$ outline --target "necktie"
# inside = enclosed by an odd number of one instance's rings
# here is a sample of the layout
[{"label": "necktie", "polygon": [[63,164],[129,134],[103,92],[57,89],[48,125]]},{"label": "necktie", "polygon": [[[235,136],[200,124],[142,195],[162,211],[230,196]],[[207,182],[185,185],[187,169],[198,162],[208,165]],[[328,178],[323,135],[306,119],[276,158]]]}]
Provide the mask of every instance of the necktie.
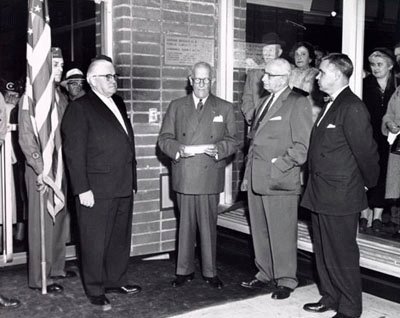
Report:
[{"label": "necktie", "polygon": [[271,94],[269,99],[265,107],[260,107],[260,108],[256,114],[254,122],[251,130],[255,132],[257,130],[260,123],[268,111],[272,103],[274,98],[274,94]]},{"label": "necktie", "polygon": [[200,112],[202,111],[200,110],[202,110],[204,105],[202,101],[202,99],[200,99],[197,105],[197,111]]}]

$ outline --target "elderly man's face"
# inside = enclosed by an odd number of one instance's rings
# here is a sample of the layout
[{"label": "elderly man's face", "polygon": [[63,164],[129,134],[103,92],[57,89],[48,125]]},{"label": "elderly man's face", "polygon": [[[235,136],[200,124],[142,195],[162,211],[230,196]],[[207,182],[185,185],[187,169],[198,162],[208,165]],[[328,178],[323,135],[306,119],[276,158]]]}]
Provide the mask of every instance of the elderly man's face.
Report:
[{"label": "elderly man's face", "polygon": [[337,68],[327,60],[323,60],[320,65],[319,68],[319,72],[316,78],[318,81],[318,83],[320,90],[328,94],[332,94],[334,93],[336,89],[337,73],[339,72]]},{"label": "elderly man's face", "polygon": [[110,97],[117,92],[117,84],[115,70],[113,64],[107,61],[101,61],[96,68],[94,73],[91,75],[90,84],[97,92],[107,97]]},{"label": "elderly man's face", "polygon": [[54,75],[54,79],[57,83],[61,82],[62,75],[63,71],[64,62],[63,58],[52,58],[52,71]]},{"label": "elderly man's face", "polygon": [[271,61],[266,65],[265,70],[264,77],[263,75],[262,80],[264,85],[264,89],[265,89],[271,93],[275,93],[279,91],[285,87],[287,85],[288,81],[288,77],[289,75],[288,70],[282,68],[282,65],[278,63],[275,61]]},{"label": "elderly man's face", "polygon": [[281,46],[277,44],[271,44],[269,45],[265,45],[262,52],[265,63],[280,56],[282,51],[281,48]]},{"label": "elderly man's face", "polygon": [[210,70],[206,67],[202,66],[198,66],[194,71],[194,73],[190,78],[190,82],[193,88],[194,93],[197,98],[202,99],[206,98],[209,94],[211,90],[212,79],[211,77]]},{"label": "elderly man's face", "polygon": [[73,98],[74,98],[80,94],[82,94],[81,93],[83,89],[83,81],[79,80],[69,80],[67,84],[67,88],[69,95]]}]

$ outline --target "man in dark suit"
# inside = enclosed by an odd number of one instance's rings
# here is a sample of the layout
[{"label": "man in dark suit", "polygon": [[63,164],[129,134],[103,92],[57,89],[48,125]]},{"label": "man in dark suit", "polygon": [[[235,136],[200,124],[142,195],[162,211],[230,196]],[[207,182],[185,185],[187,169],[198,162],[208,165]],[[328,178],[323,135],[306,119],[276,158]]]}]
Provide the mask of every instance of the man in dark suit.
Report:
[{"label": "man in dark suit", "polygon": [[76,197],[79,229],[83,280],[87,295],[92,304],[101,306],[104,311],[112,308],[104,293],[136,294],[142,289],[135,285],[128,285],[127,270],[129,260],[130,250],[133,203],[133,191],[137,189],[134,135],[123,100],[115,94],[117,90],[115,70],[111,60],[103,56],[91,62],[87,74],[87,80],[91,89],[86,95],[69,104],[62,123],[62,128],[65,157],[73,192]]},{"label": "man in dark suit", "polygon": [[300,177],[300,167],[306,160],[310,133],[313,125],[312,116],[312,108],[307,98],[291,90],[288,85],[291,68],[290,64],[284,59],[278,58],[269,62],[266,66],[263,78],[264,88],[271,94],[261,101],[256,113],[249,136],[251,139],[244,179],[241,186],[242,191],[247,191],[249,207],[251,229],[255,254],[255,264],[259,270],[254,279],[248,282],[242,282],[241,286],[250,289],[261,288],[269,292],[273,292],[272,299],[287,299],[298,283],[296,278],[297,260],[297,209],[301,190]]},{"label": "man in dark suit", "polygon": [[211,66],[203,61],[195,64],[189,79],[194,93],[171,102],[166,113],[160,133],[158,143],[161,150],[172,159],[172,186],[177,195],[177,202],[180,213],[177,270],[177,277],[172,283],[173,287],[178,287],[193,279],[195,268],[194,260],[196,239],[196,224],[198,225],[201,239],[202,269],[203,276],[207,283],[216,288],[222,288],[223,284],[217,275],[216,260],[216,229],[219,195],[224,189],[226,159],[237,150],[235,116],[232,104],[210,94],[213,79]]},{"label": "man in dark suit", "polygon": [[353,64],[346,54],[333,53],[323,58],[319,68],[318,83],[321,90],[329,95],[331,100],[322,110],[316,122],[312,132],[308,159],[309,175],[307,186],[301,204],[312,212],[313,243],[317,269],[320,280],[320,289],[322,297],[318,302],[305,304],[303,309],[313,312],[322,312],[332,309],[338,311],[334,318],[360,317],[362,310],[361,296],[362,292],[359,264],[359,249],[356,241],[359,212],[368,206],[365,190],[376,184],[379,173],[377,146],[373,138],[369,115],[364,103],[349,89],[348,83],[353,71]]}]

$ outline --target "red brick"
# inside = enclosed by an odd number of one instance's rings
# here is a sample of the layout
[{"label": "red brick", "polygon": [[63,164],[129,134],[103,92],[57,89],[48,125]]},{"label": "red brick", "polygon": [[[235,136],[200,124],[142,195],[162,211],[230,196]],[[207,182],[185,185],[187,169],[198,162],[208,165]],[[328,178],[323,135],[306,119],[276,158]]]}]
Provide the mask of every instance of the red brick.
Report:
[{"label": "red brick", "polygon": [[191,67],[190,66],[186,67],[178,67],[180,66],[172,67],[164,66],[162,70],[162,73],[163,77],[185,78],[187,78],[190,73],[191,69]]},{"label": "red brick", "polygon": [[[139,191],[135,194],[135,198],[140,201],[141,200],[145,201],[150,200],[159,200],[160,195],[160,191],[159,189],[153,190],[146,189],[145,187],[141,187],[139,184],[138,187]],[[158,210],[159,208],[159,203],[158,205]]]},{"label": "red brick", "polygon": [[144,66],[160,66],[161,62],[161,60],[159,56],[153,56],[145,55],[147,56],[135,55],[135,53],[132,57],[132,63],[133,65]]},{"label": "red brick", "polygon": [[195,3],[191,3],[191,12],[196,13],[202,13],[207,14],[214,15],[216,10],[215,6],[213,4]]},{"label": "red brick", "polygon": [[183,88],[180,90],[169,91],[163,90],[162,93],[162,99],[165,101],[169,101],[186,96],[187,94],[185,89]]},{"label": "red brick", "polygon": [[171,219],[176,217],[174,209],[170,209],[168,210],[164,210],[160,213],[162,213],[161,216],[163,220]]},{"label": "red brick", "polygon": [[162,251],[171,251],[175,250],[176,246],[176,244],[175,240],[173,241],[161,242],[161,247]]},{"label": "red brick", "polygon": [[119,16],[113,19],[113,27],[118,30],[119,29],[129,29],[131,28],[132,18],[131,18],[128,16]]},{"label": "red brick", "polygon": [[155,101],[151,102],[138,102],[134,101],[133,104],[133,109],[138,112],[148,112],[150,108],[157,108],[159,111],[160,105],[160,103]]},{"label": "red brick", "polygon": [[159,212],[148,212],[144,213],[134,213],[133,216],[132,222],[135,223],[139,223],[150,222],[159,221],[161,217],[160,216],[161,213]]},{"label": "red brick", "polygon": [[190,28],[190,35],[192,36],[205,37],[214,38],[215,34],[215,27],[213,26],[194,25],[191,25]]},{"label": "red brick", "polygon": [[144,43],[143,44],[137,43],[132,43],[132,53],[139,54],[146,54],[160,56],[161,54],[161,48],[160,44],[156,44]]},{"label": "red brick", "polygon": [[161,128],[153,125],[143,124],[135,124],[134,127],[136,134],[158,134],[160,129]]},{"label": "red brick", "polygon": [[175,240],[176,238],[176,230],[170,230],[168,231],[162,231],[161,234],[161,240],[164,241],[171,240]]},{"label": "red brick", "polygon": [[157,78],[161,76],[161,72],[160,68],[148,67],[136,66],[131,69],[133,77],[142,77]]},{"label": "red brick", "polygon": [[164,32],[172,34],[188,35],[189,33],[189,24],[185,23],[177,23],[167,22],[163,22],[163,28]]},{"label": "red brick", "polygon": [[139,189],[146,189],[146,191],[159,191],[159,180],[158,178],[156,179],[139,179],[138,182]]},{"label": "red brick", "polygon": [[206,25],[215,25],[216,21],[214,20],[214,16],[201,14],[197,14],[191,13],[190,18],[190,23]]},{"label": "red brick", "polygon": [[144,19],[134,18],[131,25],[132,29],[133,30],[137,31],[154,32],[160,32],[160,30],[161,26],[160,21],[154,20],[149,21]]},{"label": "red brick", "polygon": [[114,20],[116,17],[129,16],[131,15],[131,6],[128,4],[122,4],[120,5],[114,5],[113,8],[113,12]]},{"label": "red brick", "polygon": [[180,1],[169,0],[167,1],[163,1],[162,6],[163,9],[174,10],[180,12],[189,12],[189,3],[185,1],[184,2]]},{"label": "red brick", "polygon": [[187,86],[187,79],[179,80],[163,80],[162,83],[162,88],[165,89],[175,89],[179,90]]},{"label": "red brick", "polygon": [[133,224],[132,231],[132,233],[138,233],[136,234],[155,232],[159,232],[160,230],[160,222],[156,221],[158,222],[149,222],[145,223]]},{"label": "red brick", "polygon": [[130,41],[131,39],[131,33],[129,29],[118,29],[113,32],[114,41],[118,42],[125,41]]},{"label": "red brick", "polygon": [[153,91],[147,90],[136,90],[136,88],[133,92],[133,99],[137,101],[140,100],[147,101],[151,100],[158,101],[160,98],[160,91],[158,90],[151,90]]},{"label": "red brick", "polygon": [[132,250],[131,255],[143,255],[157,253],[162,251],[160,248],[160,243],[151,243],[153,244],[135,245],[134,245]]},{"label": "red brick", "polygon": [[183,23],[188,23],[189,21],[189,13],[186,12],[176,11],[163,10],[162,13],[162,18],[163,22],[168,21],[178,22]]},{"label": "red brick", "polygon": [[161,0],[133,0],[133,4],[138,6],[153,7],[157,7],[157,8],[161,6]]},{"label": "red brick", "polygon": [[139,88],[148,89],[159,89],[160,87],[160,80],[158,79],[132,79],[132,84],[134,88],[141,89]]},{"label": "red brick", "polygon": [[158,168],[156,169],[141,169],[137,170],[137,175],[138,179],[151,178],[158,178],[160,173],[160,169]]},{"label": "red brick", "polygon": [[138,145],[136,148],[136,156],[140,157],[143,156],[156,156],[156,149],[155,144],[153,145],[145,145],[144,147],[142,146],[139,147]]},{"label": "red brick", "polygon": [[146,6],[148,7],[133,6],[132,9],[132,15],[133,17],[137,17],[149,19],[154,20],[160,20],[161,18],[161,12],[160,8],[153,8]]},{"label": "red brick", "polygon": [[137,245],[151,243],[159,242],[160,240],[160,233],[152,233],[136,235],[133,233],[132,241],[133,245]]},{"label": "red brick", "polygon": [[155,201],[137,201],[136,198],[136,194],[134,197],[134,211],[133,213],[143,212],[158,211],[159,209],[159,201],[153,200]]},{"label": "red brick", "polygon": [[177,223],[176,219],[172,219],[174,220],[163,221],[161,227],[162,225],[162,230],[176,229],[175,228],[177,227]]},{"label": "red brick", "polygon": [[132,31],[132,39],[134,42],[135,43],[151,43],[160,44],[161,42],[161,34],[159,33],[155,33],[145,32],[147,31],[142,32]]}]

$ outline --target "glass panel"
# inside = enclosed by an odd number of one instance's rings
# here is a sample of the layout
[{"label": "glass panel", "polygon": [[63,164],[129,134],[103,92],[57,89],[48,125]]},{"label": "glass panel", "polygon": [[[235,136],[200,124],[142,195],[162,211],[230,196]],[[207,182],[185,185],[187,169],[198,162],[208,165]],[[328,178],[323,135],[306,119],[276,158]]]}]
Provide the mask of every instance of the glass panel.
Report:
[{"label": "glass panel", "polygon": [[[387,113],[389,101],[400,81],[399,74],[400,48],[394,49],[395,45],[400,42],[400,1],[388,0],[370,0],[366,2],[365,27],[364,73],[363,88],[363,99],[371,115],[371,122],[373,127],[374,137],[378,145],[381,173],[376,187],[368,191],[369,209],[362,212],[360,224],[360,231],[366,234],[388,239],[400,240],[400,233],[396,234],[400,227],[400,155],[390,153],[390,148],[386,135],[388,130],[397,131],[400,121],[394,117],[400,114],[400,94],[395,95]],[[399,54],[397,64],[394,53]],[[382,125],[382,120],[385,113],[389,114],[385,118]],[[383,128],[385,134],[381,133]]]}]

